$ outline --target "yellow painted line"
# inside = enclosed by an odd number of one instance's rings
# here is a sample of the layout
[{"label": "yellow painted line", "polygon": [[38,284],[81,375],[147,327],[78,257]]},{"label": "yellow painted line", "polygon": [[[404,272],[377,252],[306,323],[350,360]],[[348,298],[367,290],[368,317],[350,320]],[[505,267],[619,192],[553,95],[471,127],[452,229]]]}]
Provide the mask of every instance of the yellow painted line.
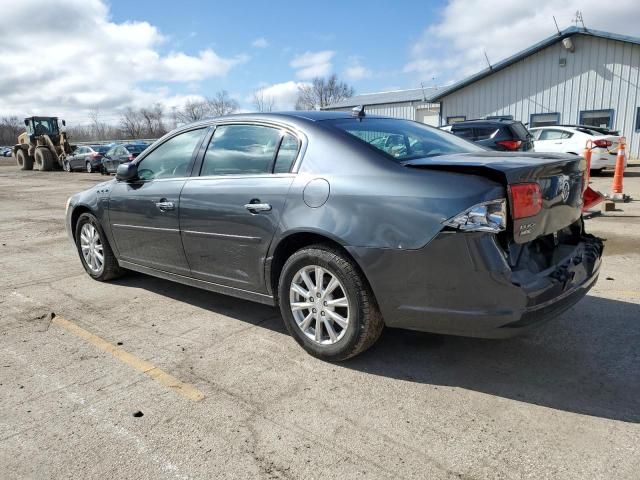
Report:
[{"label": "yellow painted line", "polygon": [[192,401],[199,401],[204,398],[204,394],[196,388],[188,384],[182,382],[173,376],[165,372],[149,362],[133,355],[115,345],[92,333],[86,330],[72,322],[56,315],[52,322],[103,351],[109,353],[117,359],[148,376],[162,385],[169,388],[180,395]]}]

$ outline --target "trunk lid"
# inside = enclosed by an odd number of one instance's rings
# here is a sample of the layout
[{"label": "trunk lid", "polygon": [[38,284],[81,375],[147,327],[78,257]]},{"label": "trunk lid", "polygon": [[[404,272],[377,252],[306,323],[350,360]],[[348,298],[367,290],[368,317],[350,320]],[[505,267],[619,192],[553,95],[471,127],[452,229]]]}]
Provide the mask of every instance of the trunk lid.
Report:
[{"label": "trunk lid", "polygon": [[[582,195],[584,186],[586,163],[582,157],[570,155],[514,152],[514,153],[476,152],[442,155],[404,161],[403,165],[413,168],[443,170],[482,176],[501,182],[505,187],[505,195],[510,209],[508,229],[515,243],[526,243],[540,236],[554,233],[573,223],[581,216],[583,203]],[[539,184],[542,195],[542,208],[538,214],[526,218],[514,219],[511,211],[512,203],[508,191],[508,187],[515,184],[532,182]]]}]

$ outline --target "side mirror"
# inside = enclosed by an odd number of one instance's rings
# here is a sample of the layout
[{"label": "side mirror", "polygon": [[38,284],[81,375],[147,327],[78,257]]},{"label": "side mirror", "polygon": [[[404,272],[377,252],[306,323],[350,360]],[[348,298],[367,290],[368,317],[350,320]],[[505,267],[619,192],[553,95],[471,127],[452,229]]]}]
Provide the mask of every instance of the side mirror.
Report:
[{"label": "side mirror", "polygon": [[132,180],[136,178],[138,174],[138,169],[136,163],[127,162],[129,163],[124,163],[120,164],[117,168],[116,175],[116,179],[119,181],[128,181]]},{"label": "side mirror", "polygon": [[61,125],[66,126],[66,122],[63,118],[62,123],[63,124]]},{"label": "side mirror", "polygon": [[29,123],[28,119],[25,119],[24,122],[25,126],[28,126],[29,124]]}]

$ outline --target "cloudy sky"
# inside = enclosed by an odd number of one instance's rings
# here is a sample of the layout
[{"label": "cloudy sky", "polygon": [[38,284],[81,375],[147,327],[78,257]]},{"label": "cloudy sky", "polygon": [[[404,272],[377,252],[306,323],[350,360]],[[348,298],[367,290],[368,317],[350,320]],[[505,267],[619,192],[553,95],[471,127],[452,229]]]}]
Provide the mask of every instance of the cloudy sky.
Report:
[{"label": "cloudy sky", "polygon": [[277,109],[292,108],[298,85],[314,77],[336,73],[362,93],[424,86],[445,85],[485,67],[484,50],[493,63],[555,33],[554,15],[562,29],[571,25],[577,9],[582,11],[586,27],[631,35],[640,35],[640,5],[637,0],[620,0],[605,8],[601,0],[461,0],[439,1],[323,0],[322,4],[280,0],[269,1],[219,0],[215,2],[130,0],[0,0],[2,23],[0,27],[0,115],[58,115],[76,123],[87,123],[91,111],[98,109],[104,120],[115,121],[122,109],[162,102],[168,110],[179,107],[186,99],[212,95],[223,88],[239,101],[242,108],[250,111],[252,92],[261,87],[276,100]]}]

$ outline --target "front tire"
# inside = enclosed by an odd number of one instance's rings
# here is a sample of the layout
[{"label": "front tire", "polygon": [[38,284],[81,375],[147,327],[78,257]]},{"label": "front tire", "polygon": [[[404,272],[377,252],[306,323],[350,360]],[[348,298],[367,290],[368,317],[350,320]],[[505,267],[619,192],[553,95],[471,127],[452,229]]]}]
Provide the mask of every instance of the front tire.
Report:
[{"label": "front tire", "polygon": [[89,173],[93,173],[94,171],[92,165],[90,161],[87,161],[86,164],[86,172]]},{"label": "front tire", "polygon": [[71,172],[72,170],[69,161],[65,160],[63,163],[63,168],[65,172]]},{"label": "front tire", "polygon": [[278,289],[280,310],[288,331],[301,346],[310,354],[324,360],[333,361],[342,361],[359,354],[371,347],[379,337],[384,327],[384,323],[373,294],[366,280],[353,260],[337,249],[324,245],[315,245],[297,251],[286,262],[281,273]]},{"label": "front tire", "polygon": [[92,214],[88,213],[83,213],[78,220],[75,231],[75,243],[83,266],[89,275],[94,279],[100,281],[107,281],[121,276],[123,272],[116,259],[100,224],[96,217]]},{"label": "front tire", "polygon": [[53,168],[53,158],[51,152],[46,148],[37,148],[34,155],[36,168],[41,171],[51,171]]}]

